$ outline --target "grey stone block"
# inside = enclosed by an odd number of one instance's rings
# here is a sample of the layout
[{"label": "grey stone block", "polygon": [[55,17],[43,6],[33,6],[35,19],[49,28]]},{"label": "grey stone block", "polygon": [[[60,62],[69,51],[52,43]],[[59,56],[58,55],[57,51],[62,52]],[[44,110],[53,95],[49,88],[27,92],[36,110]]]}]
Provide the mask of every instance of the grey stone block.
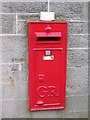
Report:
[{"label": "grey stone block", "polygon": [[63,112],[63,117],[61,118],[74,118],[72,117],[70,112],[66,113]]},{"label": "grey stone block", "polygon": [[1,55],[2,47],[2,36],[0,36],[0,53]]},{"label": "grey stone block", "polygon": [[66,106],[63,112],[63,114],[71,112],[82,112],[84,109],[84,111],[88,111],[88,96],[87,95],[84,95],[80,96],[75,96],[67,97],[66,100]]},{"label": "grey stone block", "polygon": [[[2,65],[0,65],[0,84],[2,84]],[[2,63],[2,60],[0,60],[0,63]],[[0,56],[0,59],[2,59],[2,57]],[[1,55],[1,54],[0,54]]]},{"label": "grey stone block", "polygon": [[[89,36],[88,34],[88,47],[90,48],[90,32],[88,32]],[[89,55],[90,53],[90,49],[89,50]],[[90,60],[90,59],[89,58],[89,60]]]},{"label": "grey stone block", "polygon": [[23,67],[20,72],[18,66],[19,65],[11,65],[9,66],[5,65],[3,66],[2,79],[3,83],[2,88],[2,98],[5,99],[9,99],[7,98],[12,99],[23,98],[27,98],[28,96],[28,77],[26,73],[26,71],[25,73]]},{"label": "grey stone block", "polygon": [[68,28],[69,35],[70,34],[88,34],[88,23],[86,21],[85,23],[81,22],[77,23],[79,22],[74,23],[76,22],[71,22],[73,23],[69,23]]},{"label": "grey stone block", "polygon": [[[31,0],[19,0],[19,2],[47,2],[47,0],[41,0],[37,1],[39,0],[33,0],[35,1]],[[18,2],[18,0],[0,0],[3,2]]]},{"label": "grey stone block", "polygon": [[28,63],[24,62],[26,63],[22,64],[21,69],[21,73],[19,77],[20,77],[20,80],[27,83],[28,81]]},{"label": "grey stone block", "polygon": [[84,20],[88,21],[88,3],[87,1],[84,5],[83,12],[83,20]]},{"label": "grey stone block", "polygon": [[19,65],[15,64],[17,65],[12,65],[14,64],[10,65],[3,65],[2,68],[2,82],[5,83],[9,84],[9,82],[11,81],[11,77],[12,78],[16,80],[19,79],[19,73],[20,75],[19,69]]},{"label": "grey stone block", "polygon": [[2,100],[0,100],[0,119],[2,119]]},{"label": "grey stone block", "polygon": [[0,99],[2,99],[2,83],[0,83]]},{"label": "grey stone block", "polygon": [[2,83],[2,66],[0,64],[0,83]]},{"label": "grey stone block", "polygon": [[27,100],[22,100],[16,99],[18,100],[14,99],[16,100],[4,100],[2,104],[2,117],[5,118],[28,118],[28,115],[30,118],[30,113],[28,109],[28,105],[26,104],[28,104]]},{"label": "grey stone block", "polygon": [[0,34],[2,34],[2,15],[0,15]]},{"label": "grey stone block", "polygon": [[39,12],[38,13],[42,11],[47,11],[47,2],[3,2],[2,5],[2,12],[7,13],[17,13],[15,12],[20,13],[34,13],[37,12],[35,13]]},{"label": "grey stone block", "polygon": [[57,13],[60,12],[69,12],[82,13],[84,5],[84,3],[80,2],[82,3],[78,2],[51,2],[50,5],[50,11],[53,11]]},{"label": "grey stone block", "polygon": [[74,50],[68,50],[68,59],[67,63],[69,67],[80,66],[87,66],[88,64],[88,49],[78,49],[80,50],[76,49]]},{"label": "grey stone block", "polygon": [[18,86],[15,80],[12,78],[12,80],[7,84],[2,84],[2,98],[3,100],[8,99],[13,99],[18,98],[17,92],[18,94],[18,87],[17,89]]},{"label": "grey stone block", "polygon": [[32,118],[32,114],[29,110],[28,100],[23,100],[25,99],[21,100],[18,100],[18,104],[17,102],[18,108],[18,113],[17,118]]},{"label": "grey stone block", "polygon": [[88,6],[87,8],[88,5],[87,4],[89,3],[85,2],[87,3],[83,2],[52,2],[51,0],[50,7],[50,11],[52,11],[56,13],[56,17],[57,19],[61,19],[62,16],[64,19],[77,19],[81,20],[79,19],[87,20],[88,18],[87,19],[87,14],[84,14],[88,12]]},{"label": "grey stone block", "polygon": [[16,32],[16,27],[15,16],[16,15],[12,14],[7,15],[9,14],[3,14],[2,17],[2,34],[15,34]]},{"label": "grey stone block", "polygon": [[28,14],[22,15],[24,14],[18,14],[18,20],[26,20],[35,21],[40,20],[40,14],[36,14],[32,13],[34,14]]},{"label": "grey stone block", "polygon": [[76,47],[80,48],[78,47],[83,48],[81,47],[85,48],[88,48],[88,36],[86,35],[81,36],[83,35],[76,36],[74,35],[69,35],[68,42],[68,48],[78,48]]},{"label": "grey stone block", "polygon": [[[28,80],[28,67],[27,69],[28,65],[27,63],[24,63],[20,65],[17,64],[7,65],[3,65],[2,68],[2,82],[4,83],[8,83],[8,85],[11,80],[10,79],[12,78],[17,81],[27,82]],[[21,68],[18,67],[20,66]],[[22,70],[19,70],[20,69]]]},{"label": "grey stone block", "polygon": [[[2,37],[0,37],[0,63],[2,63]],[[1,72],[1,67],[0,70]]]},{"label": "grey stone block", "polygon": [[27,21],[18,21],[17,26],[17,33],[20,34],[26,34],[27,36],[28,29],[27,31],[28,27],[27,29],[28,25],[27,27]]},{"label": "grey stone block", "polygon": [[73,13],[67,12],[61,13],[63,12],[58,12],[60,13],[55,13],[55,20],[58,21],[64,21],[77,20],[84,20],[83,16],[80,14]]},{"label": "grey stone block", "polygon": [[18,110],[19,112],[18,107],[18,100],[4,100],[6,101],[2,101],[2,118],[17,118],[18,114]]},{"label": "grey stone block", "polygon": [[68,96],[73,95],[84,94],[88,94],[88,88],[89,90],[88,85],[88,68],[68,68],[67,71],[67,77],[66,84],[67,82],[66,87],[67,85],[66,90],[67,97]]},{"label": "grey stone block", "polygon": [[63,118],[63,111],[61,110],[56,110],[50,111],[51,110],[47,111],[41,111],[33,112],[32,114],[32,118]]},{"label": "grey stone block", "polygon": [[28,93],[31,91],[28,91],[28,84],[30,83],[26,82],[27,83],[20,81],[18,83],[18,93],[17,94],[18,98],[23,98],[21,99],[28,98]]},{"label": "grey stone block", "polygon": [[28,42],[27,41],[27,37],[25,36],[3,36],[2,39],[2,58],[3,62],[7,63],[10,62],[23,62],[27,61],[27,46],[28,48],[27,44]]},{"label": "grey stone block", "polygon": [[0,0],[0,13],[2,13],[2,2]]},{"label": "grey stone block", "polygon": [[25,83],[22,81],[19,82],[19,80],[17,81],[12,82],[14,83],[4,84],[2,86],[2,98],[3,100],[8,99],[17,99],[19,98],[22,99],[20,98],[24,99],[28,98],[28,83]]},{"label": "grey stone block", "polygon": [[65,113],[63,114],[63,118],[88,118],[88,111],[84,111],[86,112],[83,111],[81,112],[73,112]]},{"label": "grey stone block", "polygon": [[70,113],[72,119],[73,118],[88,118],[88,111],[83,111],[81,112],[74,112]]}]

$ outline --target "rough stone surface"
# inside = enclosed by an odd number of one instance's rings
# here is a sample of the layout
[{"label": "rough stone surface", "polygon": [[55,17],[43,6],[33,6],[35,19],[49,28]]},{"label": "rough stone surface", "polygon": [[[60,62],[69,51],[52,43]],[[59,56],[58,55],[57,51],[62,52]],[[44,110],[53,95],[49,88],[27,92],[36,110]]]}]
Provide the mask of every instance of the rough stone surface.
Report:
[{"label": "rough stone surface", "polygon": [[[2,1],[2,11],[0,11],[0,72],[3,72],[0,76],[0,91],[1,91],[2,88],[2,94],[0,93],[0,108],[3,107],[0,110],[0,117],[7,118],[62,118],[86,118],[88,115],[88,60],[88,26],[87,22],[88,18],[88,4],[85,2],[60,2],[53,1],[51,0],[50,5],[50,11],[54,11],[56,15],[55,16],[57,21],[59,21],[63,20],[68,22],[68,42],[67,63],[67,74],[66,95],[66,106],[64,110],[43,111],[31,112],[29,111],[28,107],[28,43],[27,26],[27,22],[30,21],[35,21],[39,20],[41,10],[42,11],[47,11],[47,1],[45,0],[36,1],[31,0],[27,2],[24,1],[28,1],[26,0],[22,0],[23,2],[3,2],[6,0]],[[3,103],[1,99],[1,97],[3,99]]]},{"label": "rough stone surface", "polygon": [[31,0],[18,0],[20,1],[16,0],[0,0],[3,2],[47,2],[47,0],[33,0],[35,1]]},{"label": "rough stone surface", "polygon": [[88,111],[84,111],[86,112],[77,112],[71,113],[71,119],[72,117],[75,118],[88,118]]},{"label": "rough stone surface", "polygon": [[66,86],[67,86],[66,92],[67,96],[69,95],[73,95],[80,94],[78,95],[83,94],[87,94],[88,92],[88,68],[78,68],[72,69],[74,68],[68,68],[67,71],[67,82]]},{"label": "rough stone surface", "polygon": [[9,81],[11,82],[7,84],[3,84],[2,87],[2,99],[4,100],[5,99],[9,99],[7,98],[11,99],[15,99],[22,98],[23,99],[28,97],[28,83],[27,83],[20,81],[20,83],[18,79],[18,82],[13,79],[13,81]]},{"label": "rough stone surface", "polygon": [[0,65],[0,84],[2,84],[2,65]]},{"label": "rough stone surface", "polygon": [[2,99],[2,84],[0,82],[0,99]]},{"label": "rough stone surface", "polygon": [[27,34],[27,29],[28,31],[27,25],[27,21],[18,21],[17,26],[17,33],[20,34]]},{"label": "rough stone surface", "polygon": [[0,119],[2,119],[2,100],[0,100]]},{"label": "rough stone surface", "polygon": [[[2,56],[3,62],[7,62],[5,63],[10,62],[23,62],[28,60],[26,60],[27,58],[27,54],[26,56],[27,52],[27,46],[28,48],[27,43],[27,37],[23,37],[19,36],[15,37],[17,36],[8,36],[10,37],[4,36],[6,37],[2,37]],[[8,57],[7,55],[8,53]]]},{"label": "rough stone surface", "polygon": [[63,112],[65,113],[72,112],[76,112],[77,110],[77,112],[81,111],[85,110],[83,111],[88,111],[88,96],[86,95],[82,95],[80,96],[75,96],[67,97],[66,100],[66,106],[67,106],[64,110]]},{"label": "rough stone surface", "polygon": [[2,11],[2,2],[0,0],[0,14]]},{"label": "rough stone surface", "polygon": [[[2,37],[0,37],[0,63],[2,63]],[[1,72],[1,68],[0,70]],[[0,75],[1,77],[1,73]]]},{"label": "rough stone surface", "polygon": [[70,12],[62,13],[60,12],[56,14],[55,15],[56,20],[59,20],[57,21],[62,20],[68,20],[66,21],[73,20],[83,20],[84,19],[82,15],[74,13],[68,13]]},{"label": "rough stone surface", "polygon": [[7,100],[3,101],[3,110],[2,114],[3,118],[31,118],[31,114],[29,110],[28,109],[28,101],[24,99],[19,99],[15,100]]},{"label": "rough stone surface", "polygon": [[85,111],[81,112],[72,112],[63,114],[63,118],[88,118],[88,111]]},{"label": "rough stone surface", "polygon": [[43,111],[33,112],[32,114],[32,118],[63,118],[63,110],[58,111],[60,110],[57,111],[57,110],[54,111],[50,111],[46,112],[48,111]]},{"label": "rough stone surface", "polygon": [[[66,21],[74,20],[78,21],[77,20],[85,21],[83,20],[87,21],[88,20],[87,13],[86,11],[82,16],[82,14],[78,14],[73,12],[70,13],[70,12],[61,13],[63,12],[59,12],[56,14],[55,15],[56,20],[60,21],[61,20],[68,20]],[[88,9],[87,10],[88,12]]]},{"label": "rough stone surface", "polygon": [[68,31],[69,29],[69,34],[88,34],[88,23],[84,22],[86,23],[80,22],[79,24],[78,22],[76,23],[72,22],[74,23],[69,23],[69,27]]},{"label": "rough stone surface", "polygon": [[[88,46],[90,49],[90,34],[88,36]],[[89,33],[90,33],[90,31],[88,31]],[[90,28],[89,27],[89,29],[90,29]],[[90,50],[89,51],[90,53]]]},{"label": "rough stone surface", "polygon": [[2,34],[2,15],[0,15],[0,34]]},{"label": "rough stone surface", "polygon": [[18,14],[18,20],[23,20],[34,21],[32,20],[36,21],[40,19],[40,14],[39,13],[37,14],[28,14],[24,15],[22,14]]},{"label": "rough stone surface", "polygon": [[88,64],[88,50],[86,49],[78,49],[80,50],[76,49],[74,50],[69,50],[68,53],[68,61],[67,62],[69,67],[78,66],[87,66]]},{"label": "rough stone surface", "polygon": [[[2,77],[3,75],[2,82],[5,83],[9,83],[10,77],[16,80],[17,83],[18,81],[27,82],[28,80],[28,68],[27,63],[23,63],[22,65],[22,62],[19,66],[18,64],[14,65],[13,64],[11,65],[3,65],[2,68]],[[21,66],[21,71],[19,70],[20,68]]]},{"label": "rough stone surface", "polygon": [[17,118],[18,112],[19,111],[18,108],[18,101],[16,100],[6,100],[4,101],[3,99],[2,104],[2,117],[5,118]]},{"label": "rough stone surface", "polygon": [[78,36],[74,35],[70,35],[68,39],[68,48],[88,48],[88,35],[82,35],[84,36],[80,35]]},{"label": "rough stone surface", "polygon": [[[0,65],[0,119],[2,119],[2,65]],[[0,63],[2,63],[2,37],[0,37]]]},{"label": "rough stone surface", "polygon": [[10,15],[2,14],[2,34],[15,34],[16,32],[16,28],[15,15],[11,14]]},{"label": "rough stone surface", "polygon": [[19,78],[20,80],[19,75],[20,77],[19,66],[18,64],[14,65],[13,64],[11,65],[3,65],[2,68],[2,73],[3,79],[2,77],[2,82],[5,83],[9,84],[9,82],[11,81],[11,77],[12,78],[18,81]]},{"label": "rough stone surface", "polygon": [[62,2],[64,3],[60,2],[58,2],[54,3],[56,2],[51,2],[50,5],[50,11],[51,11],[55,12],[57,17],[62,18],[58,15],[62,15],[62,17],[68,19],[68,18],[71,19],[77,19],[75,20],[80,19],[84,19],[82,20],[86,19],[87,21],[88,17],[87,19],[87,14],[84,13],[87,13],[88,9],[87,7],[87,3],[81,2],[82,3],[78,2]]},{"label": "rough stone surface", "polygon": [[16,13],[14,12],[21,13],[35,13],[33,12],[37,13],[38,11],[38,13],[42,11],[46,11],[47,9],[47,2],[2,2],[2,12],[7,13]]},{"label": "rough stone surface", "polygon": [[[84,5],[84,3],[82,3],[76,2],[78,3],[74,2],[76,3],[70,2],[63,3],[61,2],[55,2],[57,3],[54,2],[49,3],[52,4],[50,6],[50,10],[55,12],[58,13],[59,11],[64,13],[67,12],[75,12],[79,14],[82,13]],[[54,9],[53,10],[53,8],[54,8]]]}]

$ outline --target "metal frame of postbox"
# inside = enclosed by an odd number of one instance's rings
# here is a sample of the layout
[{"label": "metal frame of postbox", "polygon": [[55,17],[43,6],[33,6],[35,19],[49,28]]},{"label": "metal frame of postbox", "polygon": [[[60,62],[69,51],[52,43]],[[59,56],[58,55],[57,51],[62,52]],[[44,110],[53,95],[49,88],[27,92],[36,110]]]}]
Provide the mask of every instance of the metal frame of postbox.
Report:
[{"label": "metal frame of postbox", "polygon": [[65,108],[66,84],[66,72],[67,54],[67,22],[52,22],[34,21],[36,22],[31,21],[33,22],[28,22],[28,64],[29,88],[29,107],[30,111],[43,110],[50,110],[59,109],[63,109]]}]

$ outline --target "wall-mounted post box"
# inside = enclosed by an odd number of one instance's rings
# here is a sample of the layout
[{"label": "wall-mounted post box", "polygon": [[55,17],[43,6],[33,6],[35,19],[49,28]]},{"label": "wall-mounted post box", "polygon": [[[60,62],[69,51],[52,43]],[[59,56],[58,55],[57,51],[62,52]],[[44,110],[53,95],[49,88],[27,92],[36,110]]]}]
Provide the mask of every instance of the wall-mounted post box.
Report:
[{"label": "wall-mounted post box", "polygon": [[30,111],[41,110],[61,109],[62,109],[65,107],[66,81],[66,63],[67,59],[66,55],[67,51],[67,22],[28,22],[28,58],[29,82],[29,105]]}]

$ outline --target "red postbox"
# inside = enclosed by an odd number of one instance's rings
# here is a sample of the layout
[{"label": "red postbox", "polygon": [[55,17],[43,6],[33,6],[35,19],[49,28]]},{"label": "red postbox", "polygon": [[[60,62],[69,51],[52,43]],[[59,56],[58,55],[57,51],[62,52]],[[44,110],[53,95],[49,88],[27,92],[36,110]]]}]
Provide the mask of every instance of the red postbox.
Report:
[{"label": "red postbox", "polygon": [[66,85],[66,66],[67,56],[66,58],[67,52],[67,22],[28,22],[28,65],[29,75],[29,105],[30,111],[43,110],[62,109],[65,107],[65,103]]}]

